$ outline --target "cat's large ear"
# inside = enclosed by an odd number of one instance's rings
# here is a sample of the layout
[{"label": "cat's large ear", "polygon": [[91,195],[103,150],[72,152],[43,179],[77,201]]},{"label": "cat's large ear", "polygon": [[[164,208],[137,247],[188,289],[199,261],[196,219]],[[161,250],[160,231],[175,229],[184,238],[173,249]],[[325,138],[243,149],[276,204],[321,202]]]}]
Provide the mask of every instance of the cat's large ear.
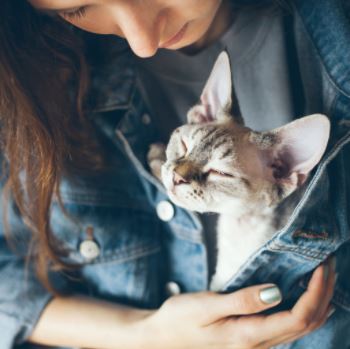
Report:
[{"label": "cat's large ear", "polygon": [[[330,123],[327,117],[321,114],[316,114],[298,119],[286,125],[275,130],[255,135],[255,139],[260,147],[264,162],[268,169],[267,174],[272,180],[284,186],[285,191],[290,192],[303,183],[310,172],[319,162],[326,149],[330,133]],[[254,132],[251,137],[254,139]]]},{"label": "cat's large ear", "polygon": [[188,119],[188,123],[192,124],[197,123],[203,123],[215,121],[225,121],[231,118],[232,108],[233,101],[235,104],[235,113],[239,115],[234,115],[239,118],[240,118],[240,113],[236,97],[233,88],[230,61],[227,51],[221,52],[216,61],[200,97],[200,103],[192,108],[187,115]]}]

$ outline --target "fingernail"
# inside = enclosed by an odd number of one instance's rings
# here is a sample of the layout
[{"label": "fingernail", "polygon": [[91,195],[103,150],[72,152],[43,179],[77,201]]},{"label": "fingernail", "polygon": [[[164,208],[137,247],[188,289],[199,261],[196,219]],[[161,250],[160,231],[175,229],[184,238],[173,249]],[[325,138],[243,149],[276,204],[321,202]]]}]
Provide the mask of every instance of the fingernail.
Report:
[{"label": "fingernail", "polygon": [[327,319],[331,317],[335,311],[335,308],[333,307],[332,306],[328,312],[327,317]]},{"label": "fingernail", "polygon": [[280,289],[276,286],[270,286],[260,291],[260,298],[262,302],[266,304],[270,304],[274,303],[279,302],[282,300],[282,295]]}]

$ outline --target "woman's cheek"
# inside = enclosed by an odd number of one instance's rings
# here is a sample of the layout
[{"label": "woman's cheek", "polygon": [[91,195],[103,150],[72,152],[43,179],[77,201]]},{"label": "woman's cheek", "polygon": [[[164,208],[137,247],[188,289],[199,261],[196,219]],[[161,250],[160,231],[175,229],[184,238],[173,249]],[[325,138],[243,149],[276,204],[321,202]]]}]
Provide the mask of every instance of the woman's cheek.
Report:
[{"label": "woman's cheek", "polygon": [[86,12],[85,16],[80,18],[70,19],[62,17],[66,21],[79,28],[86,31],[98,34],[110,34],[115,35],[122,36],[122,32],[119,27],[117,23],[110,14],[107,13],[107,11],[99,10],[93,10],[91,9]]}]

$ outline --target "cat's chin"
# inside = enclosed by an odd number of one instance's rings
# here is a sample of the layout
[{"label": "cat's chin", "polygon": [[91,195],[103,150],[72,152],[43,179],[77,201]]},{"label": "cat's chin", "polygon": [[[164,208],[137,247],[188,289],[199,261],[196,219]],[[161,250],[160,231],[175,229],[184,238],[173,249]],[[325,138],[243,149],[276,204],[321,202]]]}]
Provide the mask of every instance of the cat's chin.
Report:
[{"label": "cat's chin", "polygon": [[200,203],[196,202],[184,202],[184,200],[180,199],[179,198],[174,191],[175,190],[168,190],[167,192],[170,199],[174,204],[187,210],[195,212],[202,213],[209,212],[208,208],[204,207],[201,207]]}]

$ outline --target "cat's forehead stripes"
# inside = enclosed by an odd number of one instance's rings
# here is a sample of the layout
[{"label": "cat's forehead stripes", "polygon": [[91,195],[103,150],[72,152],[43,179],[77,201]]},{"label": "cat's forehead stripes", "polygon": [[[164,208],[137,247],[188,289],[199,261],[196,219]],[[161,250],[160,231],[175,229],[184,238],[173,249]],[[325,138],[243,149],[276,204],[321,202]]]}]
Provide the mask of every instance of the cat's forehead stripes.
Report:
[{"label": "cat's forehead stripes", "polygon": [[[191,156],[198,161],[204,160],[208,161],[210,156],[217,152],[221,147],[223,152],[227,158],[229,154],[226,149],[229,148],[233,151],[230,151],[232,158],[234,155],[233,144],[234,140],[230,129],[226,127],[218,127],[218,125],[206,125],[205,127],[201,127],[194,130],[191,136],[192,141],[196,143],[196,147],[193,147]],[[224,158],[222,154],[220,158]]]},{"label": "cat's forehead stripes", "polygon": [[226,144],[230,141],[225,137],[220,137],[217,141],[212,144],[213,150],[215,150],[224,144]]},{"label": "cat's forehead stripes", "polygon": [[195,139],[198,134],[202,140],[206,140],[220,137],[222,133],[227,131],[216,125],[206,125],[204,126],[199,127],[192,133],[192,137],[190,137],[194,140]]},{"label": "cat's forehead stripes", "polygon": [[214,143],[221,142],[224,138],[227,142],[228,141],[232,138],[229,131],[225,128],[223,128],[216,126],[208,126],[206,127],[202,127],[197,129],[192,133],[191,138],[194,142],[198,142],[198,144],[200,140],[200,144],[206,144],[206,146],[210,146],[211,147],[217,144]]},{"label": "cat's forehead stripes", "polygon": [[217,127],[214,127],[214,126],[210,128],[205,128],[201,131],[204,132],[206,131],[206,133],[203,137],[202,135],[202,140],[206,140],[212,136],[217,130]]},{"label": "cat's forehead stripes", "polygon": [[221,160],[229,156],[230,154],[231,158],[233,154],[234,154],[232,149],[229,148],[221,155],[220,160]]},{"label": "cat's forehead stripes", "polygon": [[208,125],[202,126],[202,125],[198,127],[191,133],[191,139],[194,140],[195,140],[196,136],[198,136],[199,135],[202,140],[204,140],[211,136],[218,128],[216,125]]}]

